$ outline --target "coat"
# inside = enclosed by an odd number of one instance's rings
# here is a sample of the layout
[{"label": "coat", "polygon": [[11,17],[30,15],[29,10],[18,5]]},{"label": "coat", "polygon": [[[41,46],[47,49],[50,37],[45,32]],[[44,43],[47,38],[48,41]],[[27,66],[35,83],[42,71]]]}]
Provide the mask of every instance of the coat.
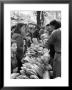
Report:
[{"label": "coat", "polygon": [[52,48],[49,46],[53,45],[54,47],[55,52],[53,62],[53,67],[54,77],[58,77],[61,76],[61,30],[57,30],[53,31],[50,37],[45,46],[49,49]]}]

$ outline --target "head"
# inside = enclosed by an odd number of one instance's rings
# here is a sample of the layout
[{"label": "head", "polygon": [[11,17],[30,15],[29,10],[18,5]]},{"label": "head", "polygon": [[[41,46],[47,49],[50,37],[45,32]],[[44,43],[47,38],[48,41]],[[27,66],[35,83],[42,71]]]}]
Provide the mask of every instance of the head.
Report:
[{"label": "head", "polygon": [[25,24],[21,27],[20,31],[21,29],[21,34],[24,35],[28,32],[28,28],[26,24]]},{"label": "head", "polygon": [[33,38],[32,41],[34,44],[38,44],[38,42],[37,38]]},{"label": "head", "polygon": [[15,42],[13,42],[11,47],[12,49],[12,51],[16,52],[17,48],[17,43]]},{"label": "head", "polygon": [[21,23],[18,23],[16,26],[15,33],[17,33],[21,34],[21,27],[25,24]]},{"label": "head", "polygon": [[48,33],[48,32],[45,28],[44,33]]},{"label": "head", "polygon": [[31,24],[28,25],[29,31],[29,32],[33,33],[35,29],[35,25]]},{"label": "head", "polygon": [[13,31],[16,27],[16,25],[12,26],[11,27],[11,31]]},{"label": "head", "polygon": [[47,29],[47,30],[52,31],[57,29],[61,27],[61,22],[54,20],[50,22],[50,23],[46,25]]}]

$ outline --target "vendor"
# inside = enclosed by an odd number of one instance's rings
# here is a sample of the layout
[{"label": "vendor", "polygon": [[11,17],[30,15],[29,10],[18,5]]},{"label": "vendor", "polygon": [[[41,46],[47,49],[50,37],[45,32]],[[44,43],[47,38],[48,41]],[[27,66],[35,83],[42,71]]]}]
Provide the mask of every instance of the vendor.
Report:
[{"label": "vendor", "polygon": [[[50,49],[51,52],[54,48],[55,54],[54,55],[54,59],[52,59],[53,61],[52,60],[53,64],[53,74],[54,78],[62,76],[61,75],[61,30],[59,29],[61,26],[60,22],[59,22],[55,20],[54,20],[50,23],[51,33],[50,37],[46,44],[46,46],[49,50]],[[55,47],[51,49],[51,46]],[[54,30],[54,31],[53,32],[53,30]],[[50,53],[50,55],[51,55],[51,54]]]}]

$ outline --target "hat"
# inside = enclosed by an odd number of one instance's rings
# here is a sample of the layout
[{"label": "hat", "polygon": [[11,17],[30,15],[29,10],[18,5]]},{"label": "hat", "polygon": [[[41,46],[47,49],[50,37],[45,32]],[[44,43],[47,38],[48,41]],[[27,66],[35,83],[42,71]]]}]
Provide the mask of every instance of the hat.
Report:
[{"label": "hat", "polygon": [[61,22],[54,20],[50,22],[50,25],[54,26],[56,30],[57,29],[61,27]]},{"label": "hat", "polygon": [[45,26],[54,26],[54,29],[57,29],[61,27],[61,22],[59,21],[53,20],[48,24]]}]

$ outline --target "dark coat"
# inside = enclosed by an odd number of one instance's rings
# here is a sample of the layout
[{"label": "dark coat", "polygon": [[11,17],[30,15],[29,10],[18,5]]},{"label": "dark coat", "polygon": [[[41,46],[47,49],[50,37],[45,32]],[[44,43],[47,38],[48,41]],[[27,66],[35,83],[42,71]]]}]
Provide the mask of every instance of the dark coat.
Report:
[{"label": "dark coat", "polygon": [[46,44],[46,46],[49,50],[50,49],[52,44],[54,47],[55,53],[53,61],[53,65],[54,77],[62,76],[61,75],[61,30],[57,30],[53,32],[52,33],[49,39]]},{"label": "dark coat", "polygon": [[50,48],[50,45],[53,45],[55,50],[55,52],[61,52],[61,30],[55,30],[57,31],[53,31],[49,39],[46,44],[47,47]]}]

